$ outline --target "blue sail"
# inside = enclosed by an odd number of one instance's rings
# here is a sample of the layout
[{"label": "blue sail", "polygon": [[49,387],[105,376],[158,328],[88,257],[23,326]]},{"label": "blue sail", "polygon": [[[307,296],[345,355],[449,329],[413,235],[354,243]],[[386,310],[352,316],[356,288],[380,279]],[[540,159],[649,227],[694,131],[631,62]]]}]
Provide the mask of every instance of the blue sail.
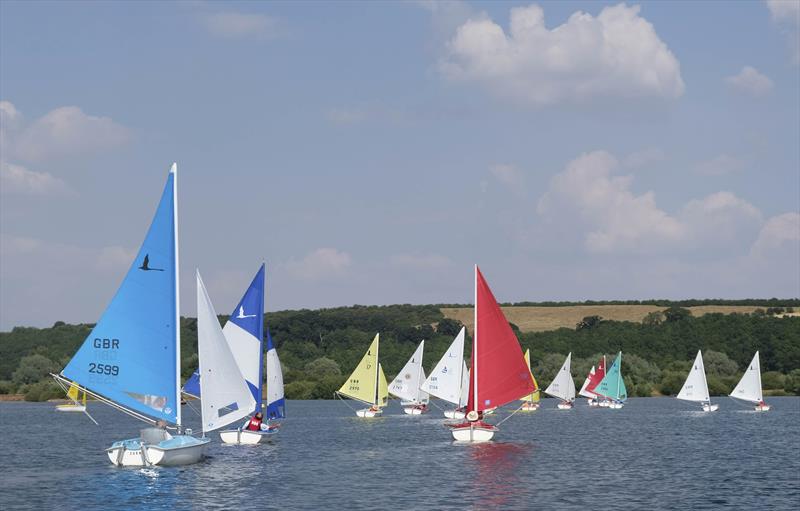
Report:
[{"label": "blue sail", "polygon": [[284,390],[281,365],[268,328],[267,333],[267,360],[266,364],[267,368],[267,409],[266,417],[270,419],[285,418],[285,407]]},{"label": "blue sail", "polygon": [[124,407],[152,417],[174,423],[179,422],[179,405],[177,401],[177,340],[178,332],[176,304],[176,230],[174,208],[175,167],[168,177],[157,211],[138,254],[112,301],[81,347],[62,372],[63,376]]},{"label": "blue sail", "polygon": [[[264,322],[263,318],[264,302],[265,267],[263,263],[243,296],[234,309],[223,329],[225,337],[237,363],[256,401],[255,411],[260,410],[262,405],[261,391],[263,351],[262,346]],[[183,392],[196,397],[201,397],[199,381],[199,374],[196,369],[184,385]]]},{"label": "blue sail", "polygon": [[597,394],[618,401],[625,401],[627,398],[627,392],[624,381],[621,375],[621,369],[622,353],[619,352],[611,367],[607,371],[605,376],[597,386],[592,390]]}]

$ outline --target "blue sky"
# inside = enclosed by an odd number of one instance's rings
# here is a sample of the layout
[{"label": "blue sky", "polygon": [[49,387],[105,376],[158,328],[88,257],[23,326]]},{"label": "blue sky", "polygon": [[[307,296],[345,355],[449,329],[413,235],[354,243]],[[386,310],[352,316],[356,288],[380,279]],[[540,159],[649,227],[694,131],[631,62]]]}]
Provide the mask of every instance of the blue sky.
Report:
[{"label": "blue sky", "polygon": [[800,71],[799,2],[405,2],[224,2],[5,2],[0,3],[0,161],[0,328],[66,321],[94,322],[112,296],[143,237],[171,161],[179,164],[183,314],[194,314],[192,269],[199,266],[218,311],[234,306],[262,259],[268,263],[268,309],[364,304],[471,302],[471,265],[478,262],[500,301],[800,296]]}]

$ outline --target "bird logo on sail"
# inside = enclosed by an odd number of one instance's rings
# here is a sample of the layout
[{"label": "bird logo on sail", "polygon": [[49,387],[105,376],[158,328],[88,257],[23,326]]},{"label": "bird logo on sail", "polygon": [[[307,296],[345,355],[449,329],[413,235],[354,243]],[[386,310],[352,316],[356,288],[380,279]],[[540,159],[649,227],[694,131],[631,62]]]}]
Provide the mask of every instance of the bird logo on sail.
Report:
[{"label": "bird logo on sail", "polygon": [[164,271],[164,269],[157,268],[153,268],[149,267],[149,254],[146,254],[145,256],[142,264],[138,269],[145,271]]},{"label": "bird logo on sail", "polygon": [[239,306],[239,314],[235,317],[238,319],[243,319],[256,317],[256,315],[255,314],[251,315],[246,315],[243,306]]}]

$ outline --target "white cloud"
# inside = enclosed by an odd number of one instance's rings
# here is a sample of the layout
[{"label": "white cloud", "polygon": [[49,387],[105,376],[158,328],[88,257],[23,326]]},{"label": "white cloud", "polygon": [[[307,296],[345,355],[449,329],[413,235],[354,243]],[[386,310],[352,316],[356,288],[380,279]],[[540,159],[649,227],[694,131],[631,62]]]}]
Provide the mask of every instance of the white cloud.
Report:
[{"label": "white cloud", "polygon": [[577,233],[586,251],[594,253],[620,253],[649,254],[671,252],[726,250],[748,246],[754,238],[761,223],[761,213],[753,206],[729,192],[718,192],[703,198],[690,201],[674,216],[656,206],[655,193],[651,191],[636,195],[632,190],[633,176],[613,174],[620,165],[615,157],[606,151],[596,151],[581,156],[569,163],[565,169],[551,179],[549,188],[539,200],[537,211],[540,215],[558,226],[558,230]]},{"label": "white cloud", "polygon": [[[39,161],[78,156],[99,152],[120,146],[129,141],[130,135],[128,129],[108,118],[85,114],[79,107],[67,106],[54,109],[25,127],[21,120],[21,114],[14,109],[15,126],[7,129],[4,124],[3,131],[4,159],[11,161],[21,160],[28,161]],[[9,109],[4,106],[3,111],[4,118]]]},{"label": "white cloud", "polygon": [[713,176],[719,176],[741,171],[745,166],[745,162],[742,160],[723,153],[709,160],[698,163],[695,167],[696,172],[706,175]]},{"label": "white cloud", "polygon": [[226,11],[206,14],[202,16],[203,23],[212,35],[227,38],[254,38],[265,39],[279,37],[283,34],[284,30],[282,22],[276,18],[261,14]]},{"label": "white cloud", "polygon": [[394,265],[408,268],[416,270],[437,270],[446,268],[452,265],[452,261],[448,257],[437,254],[400,254],[392,256],[390,262]]},{"label": "white cloud", "polygon": [[29,195],[41,195],[45,196],[69,194],[74,193],[63,181],[45,172],[38,172],[30,170],[20,165],[8,163],[4,161],[0,161],[0,193],[4,194]]},{"label": "white cloud", "polygon": [[320,248],[308,254],[301,260],[291,260],[284,264],[287,272],[299,279],[309,281],[322,280],[345,273],[351,264],[351,258],[348,253],[332,248]]},{"label": "white cloud", "polygon": [[620,5],[604,8],[597,17],[579,11],[571,15],[567,22],[551,30],[545,27],[543,8],[536,5],[511,9],[509,32],[505,32],[502,27],[484,15],[472,18],[458,28],[454,37],[448,42],[446,55],[440,63],[440,71],[451,79],[480,83],[498,96],[532,106],[538,106],[571,101],[582,101],[602,97],[636,98],[641,97],[674,98],[683,95],[684,87],[679,62],[656,33],[652,24],[639,15],[639,6]]},{"label": "white cloud", "polygon": [[800,267],[800,214],[795,212],[791,212],[772,217],[766,221],[760,231],[757,239],[752,247],[751,254],[757,257],[767,257],[782,249],[789,249],[793,255],[790,259],[796,267]]},{"label": "white cloud", "polygon": [[771,14],[773,20],[777,22],[786,22],[793,23],[796,25],[800,25],[800,1],[794,0],[766,0],[767,6]]},{"label": "white cloud", "polygon": [[763,96],[772,91],[773,87],[773,83],[771,79],[761,73],[751,66],[744,66],[740,72],[736,75],[728,77],[725,80],[732,88],[738,91],[758,97]]},{"label": "white cloud", "polygon": [[497,180],[513,189],[518,190],[524,185],[524,175],[516,166],[507,164],[494,164],[489,167],[489,171]]}]

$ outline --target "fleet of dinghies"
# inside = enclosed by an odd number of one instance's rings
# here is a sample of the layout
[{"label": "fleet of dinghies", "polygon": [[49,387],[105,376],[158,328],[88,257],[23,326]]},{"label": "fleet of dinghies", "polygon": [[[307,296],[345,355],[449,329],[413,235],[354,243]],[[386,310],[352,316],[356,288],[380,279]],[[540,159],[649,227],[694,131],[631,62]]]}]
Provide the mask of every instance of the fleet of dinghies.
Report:
[{"label": "fleet of dinghies", "polygon": [[[90,396],[150,425],[140,431],[140,437],[114,442],[106,451],[111,463],[120,466],[186,465],[200,461],[210,440],[205,434],[219,430],[223,444],[256,444],[279,431],[273,421],[286,417],[281,366],[268,328],[264,336],[265,264],[261,267],[222,328],[200,274],[196,272],[197,298],[198,368],[182,389],[180,385],[179,268],[177,197],[177,166],[173,164],[151,225],[133,263],[110,304],[78,351],[56,378],[72,403],[57,406],[57,410],[86,412],[86,395]],[[388,384],[379,359],[380,334],[376,334],[366,353],[335,395],[367,404],[368,408],[354,410],[358,418],[380,417],[390,394],[400,399],[405,414],[418,415],[427,412],[431,396],[454,407],[442,410],[455,442],[483,442],[492,439],[500,426],[485,421],[487,414],[514,401],[522,401],[516,411],[537,411],[541,393],[531,370],[530,349],[524,352],[477,265],[474,269],[474,326],[469,367],[464,359],[466,330],[463,326],[427,378],[423,369],[424,339],[392,382]],[[621,369],[622,355],[620,351],[608,369],[605,355],[590,370],[578,394],[587,398],[588,406],[621,409],[628,397]],[[720,405],[711,403],[702,355],[699,350],[677,399],[699,403],[704,412],[716,411]],[[759,355],[758,351],[729,397],[755,404],[755,411],[769,411],[762,394]],[[577,393],[571,371],[571,352],[544,392],[559,399],[557,410],[573,409]],[[181,393],[200,400],[202,437],[198,438],[182,425]],[[259,428],[229,426],[254,413],[266,411],[266,420]]]}]

